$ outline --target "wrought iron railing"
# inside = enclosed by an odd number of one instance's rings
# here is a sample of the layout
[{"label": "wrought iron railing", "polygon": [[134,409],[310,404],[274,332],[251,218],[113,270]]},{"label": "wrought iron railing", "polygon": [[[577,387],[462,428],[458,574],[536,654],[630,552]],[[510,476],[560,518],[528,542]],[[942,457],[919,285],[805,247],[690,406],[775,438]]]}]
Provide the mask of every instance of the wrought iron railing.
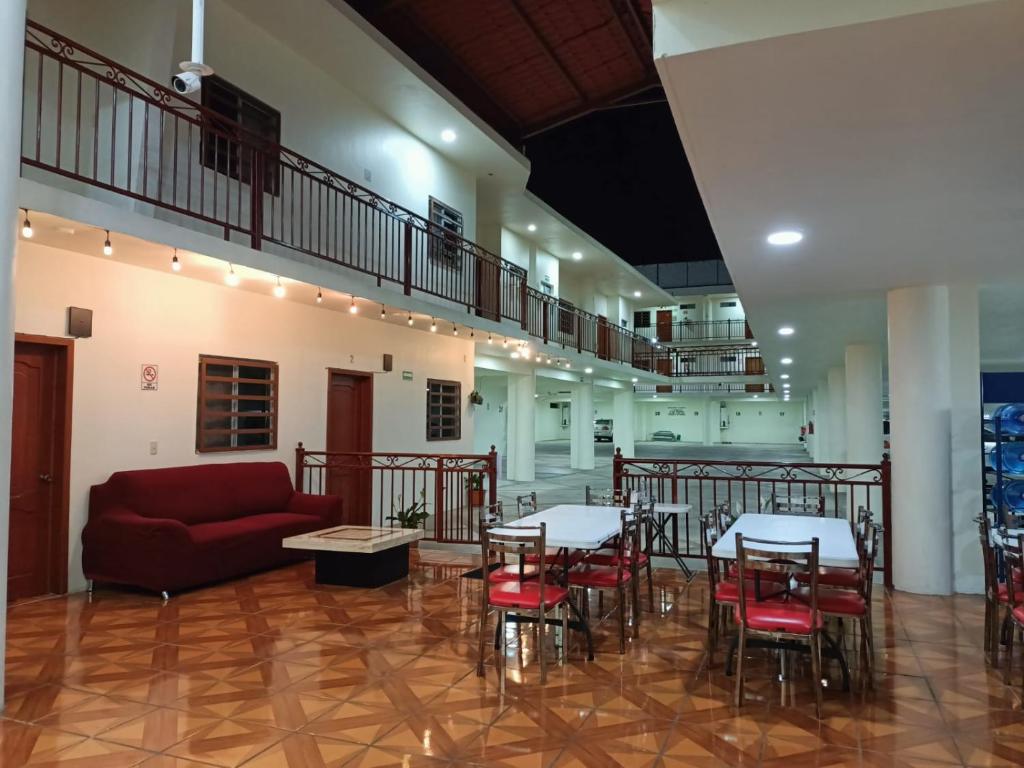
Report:
[{"label": "wrought iron railing", "polygon": [[750,345],[706,347],[670,348],[658,344],[650,344],[635,354],[633,365],[668,377],[711,376],[761,376],[765,374],[764,362],[759,349]]},{"label": "wrought iron railing", "polygon": [[744,384],[740,383],[710,382],[706,383],[658,384],[637,384],[632,387],[636,394],[698,394],[721,395],[732,394],[773,393],[775,390],[773,385],[769,383]]},{"label": "wrought iron railing", "polygon": [[723,319],[721,320],[691,320],[668,323],[658,323],[645,327],[636,328],[637,333],[647,339],[662,343],[698,341],[734,341],[753,338],[745,319]]},{"label": "wrought iron railing", "polygon": [[397,526],[398,511],[422,504],[427,516],[424,526],[427,540],[452,543],[478,542],[480,511],[497,501],[497,453],[492,445],[490,453],[481,455],[372,452],[368,453],[309,451],[300,443],[296,450],[295,481],[296,490],[319,495],[334,494],[342,497],[343,518],[347,523],[388,527]]},{"label": "wrought iron railing", "polygon": [[617,448],[613,461],[613,485],[616,490],[643,490],[662,502],[692,505],[691,512],[674,516],[669,526],[670,537],[683,557],[702,558],[706,556],[700,529],[700,515],[726,502],[734,514],[763,511],[771,497],[821,497],[826,516],[856,520],[858,508],[862,506],[873,511],[884,529],[881,562],[886,585],[891,586],[891,466],[887,459],[876,465],[755,462],[732,462],[679,459],[648,459],[623,457]]}]

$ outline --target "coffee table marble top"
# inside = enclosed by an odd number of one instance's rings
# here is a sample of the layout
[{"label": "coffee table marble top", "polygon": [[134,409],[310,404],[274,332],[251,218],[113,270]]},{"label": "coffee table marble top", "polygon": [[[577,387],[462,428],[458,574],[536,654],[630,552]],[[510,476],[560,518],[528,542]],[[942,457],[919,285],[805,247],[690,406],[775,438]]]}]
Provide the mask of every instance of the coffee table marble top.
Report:
[{"label": "coffee table marble top", "polygon": [[284,538],[281,545],[286,548],[356,553],[374,553],[422,539],[424,535],[423,529],[413,529],[344,525]]}]

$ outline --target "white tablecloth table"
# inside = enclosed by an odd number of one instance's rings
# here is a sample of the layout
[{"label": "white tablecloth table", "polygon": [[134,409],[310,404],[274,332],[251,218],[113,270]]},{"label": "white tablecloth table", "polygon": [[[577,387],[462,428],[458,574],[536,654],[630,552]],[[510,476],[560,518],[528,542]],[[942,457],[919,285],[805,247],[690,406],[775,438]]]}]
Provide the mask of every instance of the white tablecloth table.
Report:
[{"label": "white tablecloth table", "polygon": [[600,549],[603,544],[620,533],[622,507],[596,506],[565,504],[552,507],[503,524],[500,528],[495,528],[490,532],[514,536],[517,528],[546,524],[546,543],[547,547],[589,550]]},{"label": "white tablecloth table", "polygon": [[[819,540],[819,566],[855,568],[860,564],[855,541],[848,520],[841,518],[823,518],[812,516],[778,515],[747,513],[740,516],[720,538],[712,548],[712,554],[715,558],[732,560],[737,558],[735,538],[737,533],[741,533],[744,537],[777,541],[809,541],[816,536]],[[785,552],[785,546],[771,547]]]}]

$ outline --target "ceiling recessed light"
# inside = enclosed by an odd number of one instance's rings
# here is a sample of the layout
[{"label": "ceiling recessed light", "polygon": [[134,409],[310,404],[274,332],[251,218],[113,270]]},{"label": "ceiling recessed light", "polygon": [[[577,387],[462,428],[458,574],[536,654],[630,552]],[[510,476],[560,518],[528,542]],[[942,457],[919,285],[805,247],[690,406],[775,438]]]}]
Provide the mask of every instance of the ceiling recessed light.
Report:
[{"label": "ceiling recessed light", "polygon": [[634,290],[633,295],[635,298],[639,298],[642,296],[642,292],[638,290]]},{"label": "ceiling recessed light", "polygon": [[636,383],[638,382],[638,378],[636,377],[632,377],[631,380],[631,382],[635,384]]},{"label": "ceiling recessed light", "polygon": [[792,358],[788,357],[785,357],[780,360],[781,365],[789,365],[793,362]]},{"label": "ceiling recessed light", "polygon": [[756,347],[758,346],[758,342],[756,341],[752,341],[751,343],[751,347]]},{"label": "ceiling recessed light", "polygon": [[534,232],[538,229],[537,228],[536,224],[532,223],[528,224],[527,228],[529,232]]},{"label": "ceiling recessed light", "polygon": [[786,380],[790,378],[790,375],[788,374],[783,374],[779,377],[783,380]]},{"label": "ceiling recessed light", "polygon": [[578,251],[574,251],[571,255],[573,260],[579,261],[583,258],[582,253]]},{"label": "ceiling recessed light", "polygon": [[790,336],[794,334],[794,328],[788,326],[784,326],[779,328],[777,332],[781,336]]},{"label": "ceiling recessed light", "polygon": [[441,131],[441,139],[446,143],[452,143],[457,139],[457,135],[455,131],[449,128],[447,128]]},{"label": "ceiling recessed light", "polygon": [[798,243],[804,238],[801,232],[793,230],[782,230],[771,233],[766,239],[768,243],[775,246],[786,246]]},{"label": "ceiling recessed light", "polygon": [[787,382],[782,385],[784,389],[789,389],[791,385]]},{"label": "ceiling recessed light", "polygon": [[591,367],[587,367],[584,369],[584,373],[588,374],[592,374],[593,373],[593,369]]},{"label": "ceiling recessed light", "polygon": [[755,394],[753,395],[753,399],[758,399],[759,397],[759,395]]}]

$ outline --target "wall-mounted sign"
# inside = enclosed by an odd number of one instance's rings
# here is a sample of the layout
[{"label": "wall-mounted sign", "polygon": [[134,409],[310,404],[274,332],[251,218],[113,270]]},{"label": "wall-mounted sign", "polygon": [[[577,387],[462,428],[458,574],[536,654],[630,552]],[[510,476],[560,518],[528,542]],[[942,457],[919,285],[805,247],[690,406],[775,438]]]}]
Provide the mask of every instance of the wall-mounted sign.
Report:
[{"label": "wall-mounted sign", "polygon": [[140,388],[144,391],[154,391],[158,390],[159,374],[159,369],[157,364],[142,364],[140,371]]},{"label": "wall-mounted sign", "polygon": [[402,370],[402,380],[409,381],[413,380],[413,371]]},{"label": "wall-mounted sign", "polygon": [[668,416],[685,416],[686,412],[685,408],[668,408]]}]

